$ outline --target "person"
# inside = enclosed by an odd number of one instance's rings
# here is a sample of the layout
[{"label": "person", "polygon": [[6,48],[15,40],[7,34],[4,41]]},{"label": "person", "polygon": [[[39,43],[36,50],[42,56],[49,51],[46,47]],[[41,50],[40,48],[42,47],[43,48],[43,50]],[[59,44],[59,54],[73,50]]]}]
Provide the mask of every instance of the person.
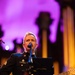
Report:
[{"label": "person", "polygon": [[[29,68],[28,63],[30,55],[30,51],[32,50],[32,56],[31,54],[32,59],[34,57],[36,57],[35,51],[38,45],[37,41],[37,37],[31,32],[27,32],[25,36],[24,35],[23,44],[24,52],[22,53],[12,53],[10,57],[9,57],[7,61],[0,69],[0,75],[10,75],[11,71],[13,75],[28,75],[24,73],[26,72],[24,71],[27,71],[28,66]],[[31,48],[30,49],[30,47],[31,47]]]}]

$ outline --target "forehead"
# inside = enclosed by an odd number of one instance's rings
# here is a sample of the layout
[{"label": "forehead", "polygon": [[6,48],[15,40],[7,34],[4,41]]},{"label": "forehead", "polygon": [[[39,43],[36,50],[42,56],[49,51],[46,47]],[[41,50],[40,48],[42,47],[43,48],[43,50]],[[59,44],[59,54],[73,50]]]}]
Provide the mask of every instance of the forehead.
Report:
[{"label": "forehead", "polygon": [[34,35],[30,34],[32,35],[28,34],[30,35],[26,35],[25,38],[26,39],[32,39],[30,38],[36,39]]},{"label": "forehead", "polygon": [[28,35],[25,35],[23,42],[23,43],[28,39],[34,39],[37,43],[37,37],[35,35],[31,34],[26,34]]}]

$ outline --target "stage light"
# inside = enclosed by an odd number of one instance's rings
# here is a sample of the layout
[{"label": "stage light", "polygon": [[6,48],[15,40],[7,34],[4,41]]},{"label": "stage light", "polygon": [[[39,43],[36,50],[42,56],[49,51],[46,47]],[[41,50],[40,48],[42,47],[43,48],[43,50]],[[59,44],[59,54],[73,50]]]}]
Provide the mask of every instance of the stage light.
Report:
[{"label": "stage light", "polygon": [[9,46],[7,44],[5,47],[5,50],[9,51],[7,50],[9,50]]}]

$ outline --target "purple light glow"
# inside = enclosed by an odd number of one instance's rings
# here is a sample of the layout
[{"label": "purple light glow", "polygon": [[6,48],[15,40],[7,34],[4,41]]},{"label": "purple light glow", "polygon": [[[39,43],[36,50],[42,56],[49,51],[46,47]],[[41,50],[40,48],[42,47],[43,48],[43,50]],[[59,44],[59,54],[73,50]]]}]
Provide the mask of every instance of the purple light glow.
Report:
[{"label": "purple light glow", "polygon": [[[2,27],[5,33],[3,39],[6,43],[8,42],[10,46],[10,43],[12,43],[11,39],[12,40],[13,40],[18,37],[21,38],[23,38],[26,32],[30,31],[37,35],[38,33],[38,28],[36,24],[35,26],[35,19],[37,18],[40,11],[47,11],[51,13],[51,16],[54,20],[51,26],[50,27],[51,34],[50,36],[50,40],[51,42],[55,42],[56,40],[56,38],[58,23],[60,15],[60,8],[58,4],[58,3],[53,0],[6,0],[6,2],[3,0],[1,0],[0,3],[1,3],[0,8],[0,22],[2,25]],[[13,44],[11,48],[12,50],[13,48]]]}]

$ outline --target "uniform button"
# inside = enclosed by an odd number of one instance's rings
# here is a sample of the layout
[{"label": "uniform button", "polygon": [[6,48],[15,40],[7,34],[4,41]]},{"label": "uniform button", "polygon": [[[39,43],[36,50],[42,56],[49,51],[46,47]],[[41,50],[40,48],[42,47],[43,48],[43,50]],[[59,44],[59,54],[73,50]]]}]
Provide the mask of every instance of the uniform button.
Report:
[{"label": "uniform button", "polygon": [[23,66],[23,64],[20,65]]},{"label": "uniform button", "polygon": [[22,63],[23,62],[26,60],[22,59]]},{"label": "uniform button", "polygon": [[26,55],[23,56],[26,57]]}]

